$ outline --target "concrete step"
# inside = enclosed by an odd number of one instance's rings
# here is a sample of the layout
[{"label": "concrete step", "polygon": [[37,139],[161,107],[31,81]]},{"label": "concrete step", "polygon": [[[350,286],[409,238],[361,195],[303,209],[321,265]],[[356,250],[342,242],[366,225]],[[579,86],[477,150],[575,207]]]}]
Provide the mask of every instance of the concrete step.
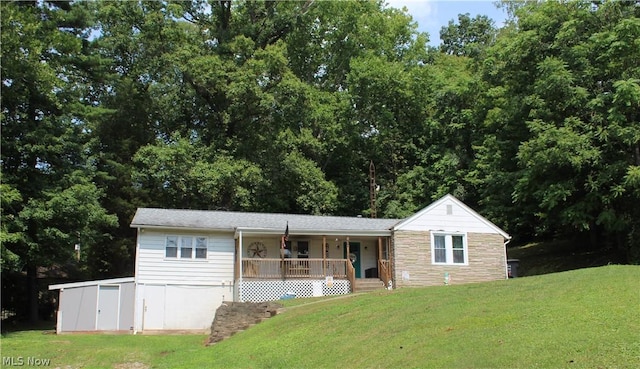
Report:
[{"label": "concrete step", "polygon": [[367,292],[382,289],[385,287],[383,282],[379,279],[375,278],[368,278],[364,279],[355,279],[355,285],[354,292]]}]

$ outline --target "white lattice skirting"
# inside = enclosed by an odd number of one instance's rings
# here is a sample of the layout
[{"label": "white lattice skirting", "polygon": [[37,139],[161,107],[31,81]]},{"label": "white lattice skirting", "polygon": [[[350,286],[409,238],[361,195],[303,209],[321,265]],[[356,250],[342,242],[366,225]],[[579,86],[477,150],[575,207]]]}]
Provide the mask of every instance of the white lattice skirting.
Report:
[{"label": "white lattice skirting", "polygon": [[314,280],[288,279],[286,280],[248,281],[243,281],[240,287],[240,295],[242,301],[251,302],[261,302],[278,300],[285,295],[293,293],[296,298],[335,295],[349,294],[351,289],[349,280],[334,280],[331,287],[327,286],[325,280]]}]

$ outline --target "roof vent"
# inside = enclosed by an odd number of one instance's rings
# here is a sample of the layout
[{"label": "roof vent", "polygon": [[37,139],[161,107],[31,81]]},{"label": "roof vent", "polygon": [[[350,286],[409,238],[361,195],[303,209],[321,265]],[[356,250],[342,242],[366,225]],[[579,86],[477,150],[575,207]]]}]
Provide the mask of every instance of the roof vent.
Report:
[{"label": "roof vent", "polygon": [[453,211],[452,206],[453,205],[450,204],[446,205],[446,214],[448,215],[452,215]]}]

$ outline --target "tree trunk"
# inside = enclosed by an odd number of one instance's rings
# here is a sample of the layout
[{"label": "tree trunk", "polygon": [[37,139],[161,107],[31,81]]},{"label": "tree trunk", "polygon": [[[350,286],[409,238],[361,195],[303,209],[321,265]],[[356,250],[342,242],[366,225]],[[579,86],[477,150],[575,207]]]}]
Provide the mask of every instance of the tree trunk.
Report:
[{"label": "tree trunk", "polygon": [[37,279],[37,267],[33,265],[28,265],[27,268],[28,288],[29,304],[29,321],[32,323],[37,323],[38,319],[39,293]]}]

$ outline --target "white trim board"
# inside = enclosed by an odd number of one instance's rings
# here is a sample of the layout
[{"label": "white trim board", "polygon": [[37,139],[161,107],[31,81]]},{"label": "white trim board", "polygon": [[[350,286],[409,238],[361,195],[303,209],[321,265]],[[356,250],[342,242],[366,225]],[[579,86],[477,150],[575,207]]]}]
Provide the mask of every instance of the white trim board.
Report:
[{"label": "white trim board", "polygon": [[67,288],[73,288],[91,286],[114,284],[126,283],[135,281],[135,277],[126,277],[122,278],[99,280],[89,281],[69,283],[62,284],[50,285],[48,289],[51,290],[57,290]]}]

